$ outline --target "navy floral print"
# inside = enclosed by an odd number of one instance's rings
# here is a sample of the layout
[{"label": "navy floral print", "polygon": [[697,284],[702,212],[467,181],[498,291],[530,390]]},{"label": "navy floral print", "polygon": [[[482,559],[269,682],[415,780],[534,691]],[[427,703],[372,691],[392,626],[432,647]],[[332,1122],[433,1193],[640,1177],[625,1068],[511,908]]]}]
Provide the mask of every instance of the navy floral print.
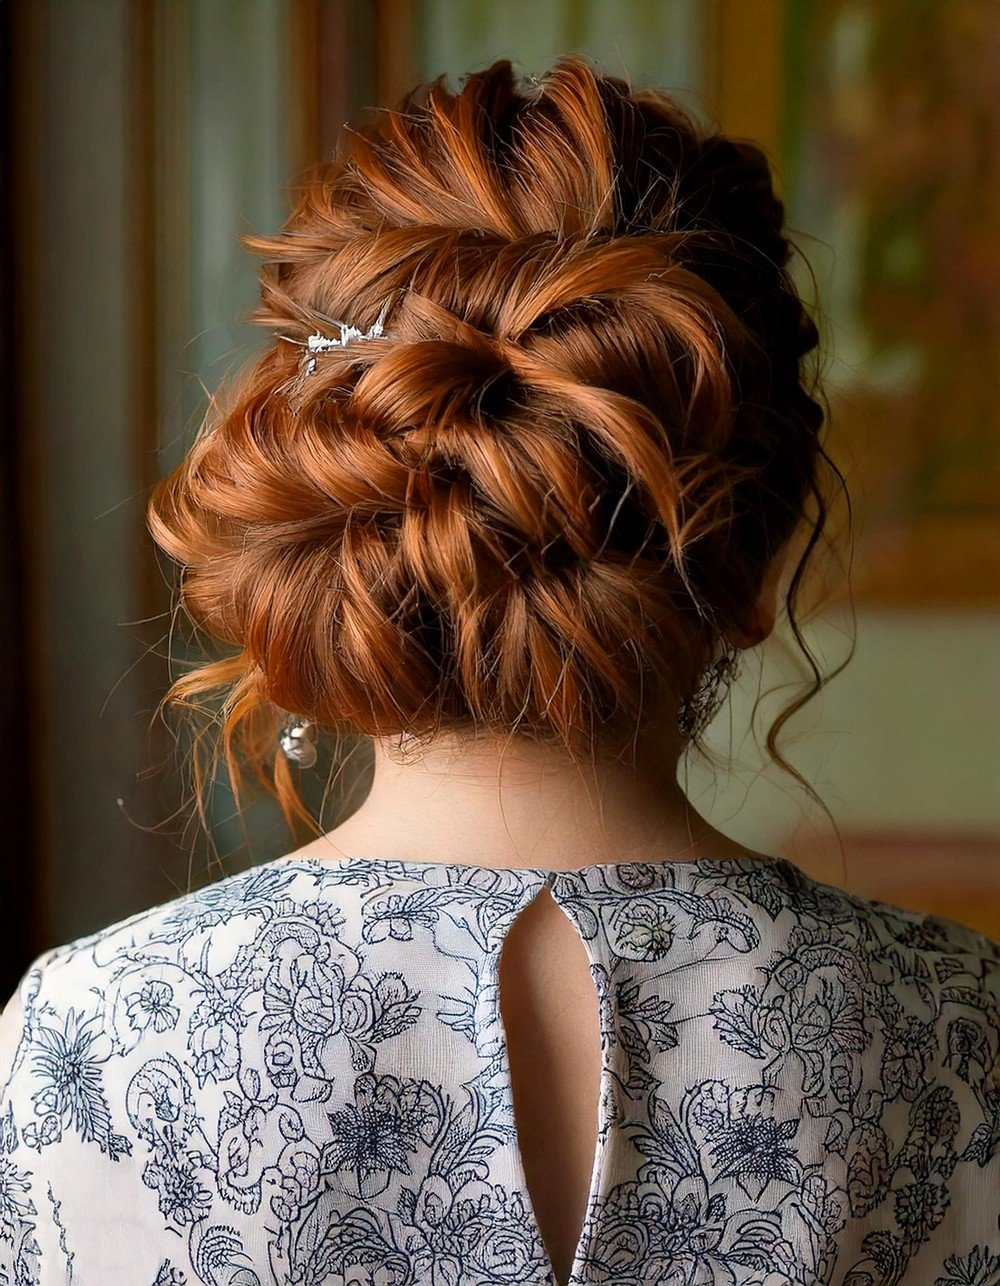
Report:
[{"label": "navy floral print", "polygon": [[787,861],[742,860],[594,865],[564,873],[353,859],[338,865],[293,857],[255,868],[40,957],[19,987],[20,1022],[0,1098],[0,1284],[127,1284],[131,1286],[491,1286],[556,1284],[531,1206],[516,1136],[498,993],[500,948],[516,917],[546,886],[582,935],[600,1001],[603,1067],[599,1127],[590,1199],[570,1279],[574,1286],[815,1286],[1000,1286],[1000,946],[954,923],[866,901],[815,881]]}]

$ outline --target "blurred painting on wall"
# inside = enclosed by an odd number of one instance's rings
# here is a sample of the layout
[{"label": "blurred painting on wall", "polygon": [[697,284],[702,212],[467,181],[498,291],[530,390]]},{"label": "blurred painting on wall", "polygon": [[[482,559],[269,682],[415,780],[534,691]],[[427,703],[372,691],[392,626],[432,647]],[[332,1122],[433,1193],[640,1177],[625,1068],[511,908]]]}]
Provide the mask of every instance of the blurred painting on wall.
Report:
[{"label": "blurred painting on wall", "polygon": [[828,376],[836,398],[836,440],[858,504],[859,535],[852,587],[858,601],[905,606],[996,606],[1000,601],[1000,256],[1000,102],[995,86],[1000,59],[1000,27],[996,6],[972,0],[944,4],[889,0],[873,5],[850,0],[830,0],[822,5],[799,5],[800,20],[787,54],[795,69],[786,163],[795,221],[808,229],[814,262],[824,268],[819,291],[837,358]]}]

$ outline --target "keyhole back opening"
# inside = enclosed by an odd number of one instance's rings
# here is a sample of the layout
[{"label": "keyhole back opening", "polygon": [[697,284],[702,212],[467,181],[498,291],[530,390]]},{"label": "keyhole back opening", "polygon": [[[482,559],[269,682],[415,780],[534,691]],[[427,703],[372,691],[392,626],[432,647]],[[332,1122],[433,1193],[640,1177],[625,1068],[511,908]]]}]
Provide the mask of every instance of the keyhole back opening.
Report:
[{"label": "keyhole back opening", "polygon": [[600,1002],[591,972],[591,958],[576,926],[546,886],[522,909],[507,932],[500,954],[499,973],[500,1007],[520,1160],[530,1204],[556,1280],[562,1286],[569,1281],[580,1248],[598,1163],[602,1069]]}]

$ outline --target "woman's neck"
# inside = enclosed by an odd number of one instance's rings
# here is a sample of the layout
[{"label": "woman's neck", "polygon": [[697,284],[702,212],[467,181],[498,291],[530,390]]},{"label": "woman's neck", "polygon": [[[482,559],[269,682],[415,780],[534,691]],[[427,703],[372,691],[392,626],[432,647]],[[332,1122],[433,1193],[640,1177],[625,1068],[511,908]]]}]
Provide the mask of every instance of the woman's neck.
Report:
[{"label": "woman's neck", "polygon": [[481,738],[468,745],[445,735],[409,759],[401,759],[397,743],[375,741],[375,771],[371,791],[360,808],[338,827],[297,851],[297,856],[445,862],[508,868],[534,867],[557,870],[607,862],[711,859],[755,855],[710,826],[695,810],[675,780],[680,746],[661,743],[636,756],[637,767],[612,757],[576,764],[561,751],[516,738]]}]

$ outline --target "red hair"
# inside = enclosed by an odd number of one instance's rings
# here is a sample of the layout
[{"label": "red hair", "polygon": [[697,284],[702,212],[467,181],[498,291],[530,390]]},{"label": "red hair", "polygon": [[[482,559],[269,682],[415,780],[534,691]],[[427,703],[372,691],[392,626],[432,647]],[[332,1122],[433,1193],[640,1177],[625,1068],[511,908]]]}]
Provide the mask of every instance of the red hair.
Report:
[{"label": "red hair", "polygon": [[[181,601],[192,620],[230,652],[176,679],[164,700],[197,711],[208,694],[221,695],[222,747],[238,799],[241,765],[249,763],[291,816],[304,811],[275,738],[289,711],[332,729],[381,736],[469,726],[556,742],[576,755],[637,724],[655,694],[682,701],[757,595],[769,561],[811,509],[811,551],[826,517],[819,479],[823,410],[801,367],[819,338],[787,271],[791,248],[766,158],[756,145],[701,131],[667,93],[637,90],[571,56],[534,82],[518,82],[507,59],[469,76],[455,93],[438,77],[348,137],[342,152],[308,179],[282,231],[245,240],[264,259],[256,321],[276,332],[273,341],[214,406],[187,457],[153,492],[147,514],[154,540],[182,566]],[[301,345],[311,333],[336,334],[333,318],[367,331],[386,306],[384,335],[319,354],[307,375]]]}]

